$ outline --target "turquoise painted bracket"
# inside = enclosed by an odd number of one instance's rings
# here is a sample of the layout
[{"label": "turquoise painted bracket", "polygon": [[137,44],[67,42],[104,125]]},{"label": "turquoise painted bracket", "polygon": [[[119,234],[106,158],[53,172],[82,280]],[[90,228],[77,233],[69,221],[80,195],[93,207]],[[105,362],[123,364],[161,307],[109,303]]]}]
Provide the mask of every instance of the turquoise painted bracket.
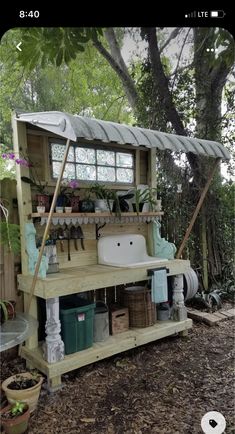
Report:
[{"label": "turquoise painted bracket", "polygon": [[[36,230],[33,224],[34,223],[25,223],[25,231],[26,249],[28,256],[28,263],[29,273],[33,275],[34,274],[37,261],[39,255],[39,251],[36,247]],[[48,259],[47,257],[43,255],[42,258],[39,270],[39,277],[44,278],[46,278],[46,273],[48,269]]]},{"label": "turquoise painted bracket", "polygon": [[160,231],[161,225],[158,219],[153,220],[153,254],[155,257],[169,259],[173,259],[177,249],[176,248],[175,244],[173,243],[168,242],[165,238],[161,238]]}]

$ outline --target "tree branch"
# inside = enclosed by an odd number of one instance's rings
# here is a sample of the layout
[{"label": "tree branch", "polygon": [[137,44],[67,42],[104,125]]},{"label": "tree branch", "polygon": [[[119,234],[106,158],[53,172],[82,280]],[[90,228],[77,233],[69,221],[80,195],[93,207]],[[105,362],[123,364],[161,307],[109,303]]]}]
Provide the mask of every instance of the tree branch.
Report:
[{"label": "tree branch", "polygon": [[[156,28],[150,27],[148,28],[143,28],[142,30],[146,35],[149,46],[149,52],[150,56],[152,73],[154,82],[159,95],[160,102],[165,112],[167,118],[171,123],[176,133],[180,135],[187,136],[187,132],[184,127],[183,123],[175,106],[172,95],[169,89],[168,80],[165,74],[161,60],[160,55],[157,38]],[[187,158],[190,164],[194,171],[198,170],[198,161],[196,156],[192,153],[187,153]]]},{"label": "tree branch", "polygon": [[[179,64],[182,54],[184,48],[188,37],[189,33],[191,29],[192,28],[189,28],[186,34],[182,45],[180,51],[178,58],[176,67],[176,71],[177,71]],[[173,81],[172,86],[172,90],[174,89],[174,85],[176,76],[175,75]]]},{"label": "tree branch", "polygon": [[188,134],[184,128],[183,123],[175,107],[172,96],[169,89],[168,85],[168,81],[163,69],[163,66],[161,62],[156,32],[156,28],[150,27],[149,28],[145,28],[144,32],[145,32],[149,46],[149,51],[154,82],[157,90],[164,110],[168,119],[171,123],[173,127],[177,134],[184,135],[186,136]]},{"label": "tree branch", "polygon": [[159,51],[160,55],[163,51],[165,49],[172,39],[175,39],[178,34],[179,34],[182,29],[183,28],[177,28],[173,30],[168,38],[165,42],[159,49]]},{"label": "tree branch", "polygon": [[97,38],[93,38],[93,43],[96,48],[100,53],[108,62],[112,68],[117,74],[122,82],[125,91],[128,99],[128,101],[133,110],[135,110],[137,105],[138,95],[136,89],[135,84],[129,73],[121,54],[115,35],[114,30],[111,28],[105,31],[105,35],[110,47],[111,55]]}]

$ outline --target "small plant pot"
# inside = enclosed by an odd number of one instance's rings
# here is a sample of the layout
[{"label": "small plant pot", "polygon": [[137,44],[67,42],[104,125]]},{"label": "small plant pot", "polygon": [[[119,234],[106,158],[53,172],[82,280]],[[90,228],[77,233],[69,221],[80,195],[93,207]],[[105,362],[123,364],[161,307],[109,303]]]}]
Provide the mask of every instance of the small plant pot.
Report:
[{"label": "small plant pot", "polygon": [[67,213],[71,213],[72,211],[72,207],[65,207],[65,212]]},{"label": "small plant pot", "polygon": [[56,209],[56,213],[63,213],[63,207],[61,207],[57,206]]},{"label": "small plant pot", "polygon": [[94,201],[93,201],[90,199],[85,199],[81,201],[80,202],[79,207],[79,211],[85,213],[93,213],[95,210],[95,206]]},{"label": "small plant pot", "polygon": [[40,213],[45,213],[45,206],[37,206],[37,212]]},{"label": "small plant pot", "polygon": [[72,212],[79,212],[79,206],[80,196],[74,196],[70,198],[70,204],[72,208]]},{"label": "small plant pot", "polygon": [[13,382],[19,381],[19,379],[32,380],[33,378],[32,374],[28,372],[23,373],[11,376],[2,383],[2,388],[6,396],[9,403],[13,403],[19,401],[26,403],[29,407],[30,413],[36,409],[41,389],[41,386],[43,381],[43,377],[39,377],[37,384],[33,386],[26,389],[18,389],[20,390],[10,389],[8,386]]},{"label": "small plant pot", "polygon": [[50,197],[47,195],[42,194],[38,194],[37,197],[37,202],[38,206],[42,206],[43,207],[44,205],[46,213],[48,210],[49,212],[50,206]]},{"label": "small plant pot", "polygon": [[24,434],[27,429],[30,416],[30,411],[28,406],[26,406],[26,409],[23,414],[10,418],[3,418],[7,416],[5,415],[10,412],[12,406],[11,404],[1,410],[1,423],[3,427],[6,434]]},{"label": "small plant pot", "polygon": [[[139,203],[139,212],[142,212],[143,210],[144,203]],[[137,212],[137,208],[135,203],[132,204],[133,208],[133,212]]]}]

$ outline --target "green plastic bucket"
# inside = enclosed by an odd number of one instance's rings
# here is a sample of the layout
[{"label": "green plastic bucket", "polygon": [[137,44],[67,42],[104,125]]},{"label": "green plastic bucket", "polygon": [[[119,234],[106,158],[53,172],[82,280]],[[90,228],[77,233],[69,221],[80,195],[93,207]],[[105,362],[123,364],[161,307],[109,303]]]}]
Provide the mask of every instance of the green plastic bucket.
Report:
[{"label": "green plastic bucket", "polygon": [[[93,345],[93,331],[94,313],[95,303],[87,304],[87,300],[74,299],[74,304],[71,300],[67,303],[63,300],[60,311],[61,331],[62,339],[64,343],[65,347],[65,354],[69,354],[87,349]],[[78,306],[71,307],[75,304]]]}]

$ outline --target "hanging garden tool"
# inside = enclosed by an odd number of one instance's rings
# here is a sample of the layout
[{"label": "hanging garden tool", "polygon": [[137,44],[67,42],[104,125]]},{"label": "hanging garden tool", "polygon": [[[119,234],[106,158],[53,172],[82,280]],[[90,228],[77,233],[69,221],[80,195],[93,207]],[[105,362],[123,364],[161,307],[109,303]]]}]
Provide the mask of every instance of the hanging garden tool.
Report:
[{"label": "hanging garden tool", "polygon": [[75,240],[74,241],[75,249],[78,250],[77,238],[78,239],[79,239],[79,235],[76,227],[73,225],[72,227],[71,225],[70,231],[71,239]]},{"label": "hanging garden tool", "polygon": [[71,261],[70,248],[70,243],[71,235],[69,226],[66,223],[66,227],[64,231],[64,238],[67,239],[68,243],[68,261]]},{"label": "hanging garden tool", "polygon": [[61,252],[64,252],[64,246],[63,241],[65,238],[64,231],[62,227],[60,228],[58,228],[57,235],[57,239],[61,240],[60,241],[60,246]]},{"label": "hanging garden tool", "polygon": [[82,240],[81,241],[81,245],[83,250],[85,250],[84,241],[84,236],[81,226],[79,226],[76,228],[77,238],[78,239]]}]

